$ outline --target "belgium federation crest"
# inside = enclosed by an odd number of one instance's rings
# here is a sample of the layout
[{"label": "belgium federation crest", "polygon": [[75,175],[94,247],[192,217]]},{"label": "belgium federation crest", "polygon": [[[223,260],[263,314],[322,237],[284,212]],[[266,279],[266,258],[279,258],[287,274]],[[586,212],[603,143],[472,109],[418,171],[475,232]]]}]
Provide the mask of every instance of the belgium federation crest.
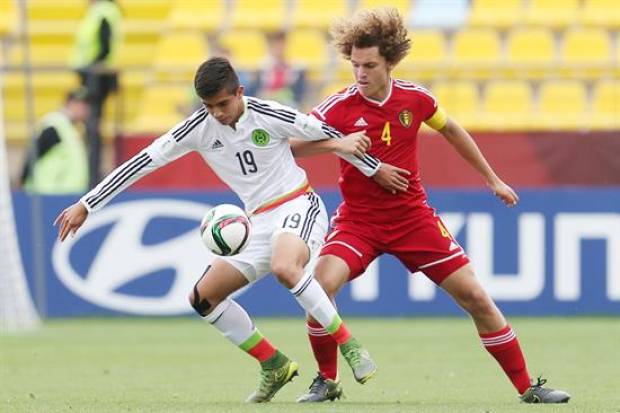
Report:
[{"label": "belgium federation crest", "polygon": [[405,128],[409,128],[411,126],[412,120],[412,112],[409,110],[402,110],[399,115],[399,119],[401,123]]},{"label": "belgium federation crest", "polygon": [[258,146],[264,147],[268,144],[270,140],[270,136],[268,132],[263,129],[255,129],[252,133],[251,138],[254,144]]}]

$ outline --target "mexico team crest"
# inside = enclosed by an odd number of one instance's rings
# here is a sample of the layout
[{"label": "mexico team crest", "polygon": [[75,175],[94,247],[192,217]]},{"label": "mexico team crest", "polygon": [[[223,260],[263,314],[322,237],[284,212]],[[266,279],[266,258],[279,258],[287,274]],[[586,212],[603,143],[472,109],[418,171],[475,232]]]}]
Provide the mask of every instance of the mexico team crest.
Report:
[{"label": "mexico team crest", "polygon": [[399,115],[399,119],[401,123],[405,128],[409,128],[411,126],[412,120],[412,112],[409,110],[402,110]]},{"label": "mexico team crest", "polygon": [[267,145],[268,144],[270,140],[270,136],[268,132],[263,129],[255,129],[252,133],[251,140],[252,138],[253,143],[257,145],[262,147]]}]

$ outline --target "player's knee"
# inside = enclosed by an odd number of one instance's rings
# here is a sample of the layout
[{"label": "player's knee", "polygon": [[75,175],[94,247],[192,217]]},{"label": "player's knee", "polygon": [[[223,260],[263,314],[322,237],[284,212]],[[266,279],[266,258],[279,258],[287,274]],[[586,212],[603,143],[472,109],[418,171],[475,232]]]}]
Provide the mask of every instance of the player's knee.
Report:
[{"label": "player's knee", "polygon": [[461,305],[471,314],[475,316],[485,316],[491,314],[495,311],[495,305],[487,293],[482,289],[475,289],[462,294],[460,301]]},{"label": "player's knee", "polygon": [[281,261],[273,261],[271,265],[271,272],[275,275],[279,282],[286,286],[287,288],[291,288],[295,286],[300,277],[300,269],[288,263]]},{"label": "player's knee", "polygon": [[212,302],[205,297],[201,297],[199,293],[195,290],[189,293],[188,299],[190,304],[195,311],[202,317],[207,316],[211,309],[215,307]]},{"label": "player's knee", "polygon": [[330,298],[336,295],[337,292],[340,288],[342,284],[337,278],[327,276],[323,273],[319,272],[315,272],[314,276],[317,281],[325,291]]}]

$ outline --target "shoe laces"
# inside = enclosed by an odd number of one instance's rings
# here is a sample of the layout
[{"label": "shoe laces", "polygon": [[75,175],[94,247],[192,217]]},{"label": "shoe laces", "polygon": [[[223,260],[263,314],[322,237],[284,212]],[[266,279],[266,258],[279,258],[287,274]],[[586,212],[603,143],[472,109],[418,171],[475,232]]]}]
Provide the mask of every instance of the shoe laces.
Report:
[{"label": "shoe laces", "polygon": [[356,366],[357,365],[361,362],[361,357],[360,359],[361,354],[358,348],[352,346],[348,348],[347,348],[344,353],[345,358],[349,361],[350,365]]},{"label": "shoe laces", "polygon": [[318,373],[316,377],[313,380],[310,386],[309,385],[309,389],[311,393],[316,392],[325,386],[325,380],[321,374],[322,373]]},{"label": "shoe laces", "polygon": [[535,388],[539,388],[543,386],[547,383],[547,379],[542,378],[542,376],[538,376],[536,384],[533,384],[531,387]]},{"label": "shoe laces", "polygon": [[260,370],[261,379],[259,383],[258,390],[261,393],[266,394],[270,392],[271,390],[271,384],[270,375],[272,374],[272,370],[263,369]]}]

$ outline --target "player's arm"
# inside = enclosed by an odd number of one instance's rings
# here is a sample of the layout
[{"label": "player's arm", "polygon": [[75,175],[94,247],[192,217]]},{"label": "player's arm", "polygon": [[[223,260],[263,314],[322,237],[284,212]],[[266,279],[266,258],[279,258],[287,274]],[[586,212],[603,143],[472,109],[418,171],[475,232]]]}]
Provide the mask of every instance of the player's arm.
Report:
[{"label": "player's arm", "polygon": [[89,213],[100,209],[119,193],[144,176],[184,155],[192,150],[190,146],[181,143],[181,139],[185,142],[190,141],[200,128],[196,127],[206,118],[205,111],[199,110],[185,121],[176,126],[170,131],[157,139],[135,156],[119,166],[100,182],[97,186],[87,193],[78,201],[61,212],[54,222],[59,228],[59,238],[62,242],[70,233],[74,234],[84,223]]},{"label": "player's arm", "polygon": [[292,152],[295,157],[304,157],[327,153],[346,154],[360,157],[364,155],[370,146],[371,142],[369,138],[365,135],[365,131],[360,131],[345,136],[341,139],[326,139],[318,141],[305,141],[301,139],[294,138],[290,138],[289,142]]},{"label": "player's arm", "polygon": [[[490,165],[469,133],[456,122],[446,116],[444,125],[437,129],[465,160],[484,177],[487,184],[496,196],[502,200],[507,206],[515,206],[519,199],[518,196],[513,189],[499,178]],[[428,123],[433,128],[433,116]],[[438,112],[442,109],[438,107]]]},{"label": "player's arm", "polygon": [[[310,115],[303,114],[298,112],[295,124],[296,128],[292,130],[290,136],[294,136],[306,141],[315,141],[327,139],[341,140],[346,137],[335,129],[327,124]],[[365,153],[361,155],[350,154],[337,151],[335,154],[350,163],[368,177],[375,175],[381,166],[381,162],[377,159],[370,155]]]}]

